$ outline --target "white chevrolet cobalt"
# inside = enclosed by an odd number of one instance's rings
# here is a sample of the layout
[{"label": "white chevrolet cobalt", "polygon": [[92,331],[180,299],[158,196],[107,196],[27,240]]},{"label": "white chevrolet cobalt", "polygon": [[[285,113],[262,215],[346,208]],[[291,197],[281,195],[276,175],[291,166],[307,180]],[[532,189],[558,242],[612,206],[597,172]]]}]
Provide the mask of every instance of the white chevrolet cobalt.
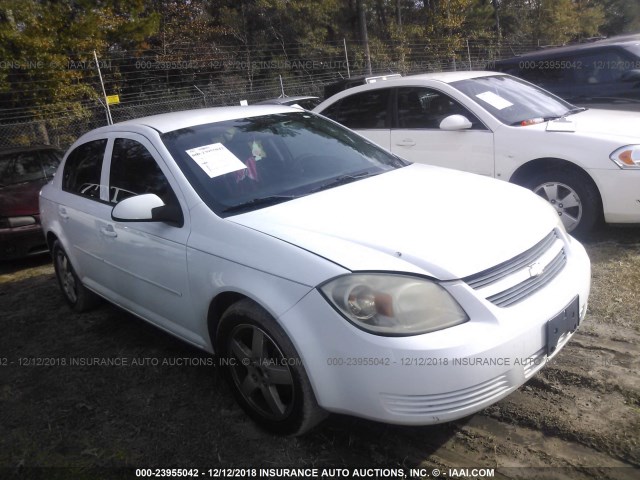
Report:
[{"label": "white chevrolet cobalt", "polygon": [[350,89],[335,95],[320,104],[314,110],[356,131],[404,159],[468,171],[512,182],[531,189],[553,205],[568,231],[576,234],[590,231],[601,218],[608,223],[619,224],[640,223],[640,113],[587,109],[574,106],[527,82],[508,75],[486,72],[445,72],[396,78]]},{"label": "white chevrolet cobalt", "polygon": [[590,287],[590,263],[582,245],[567,234],[556,212],[546,201],[518,186],[463,172],[405,162],[336,123],[300,109],[278,106],[257,106],[197,110],[143,118],[97,129],[81,137],[68,151],[53,181],[42,189],[40,200],[42,225],[53,256],[57,277],[67,302],[78,312],[91,306],[99,296],[199,348],[216,353],[240,405],[263,427],[278,433],[299,434],[309,429],[328,412],[338,412],[391,423],[417,425],[445,422],[472,414],[508,395],[525,382],[565,345],[585,315]]}]

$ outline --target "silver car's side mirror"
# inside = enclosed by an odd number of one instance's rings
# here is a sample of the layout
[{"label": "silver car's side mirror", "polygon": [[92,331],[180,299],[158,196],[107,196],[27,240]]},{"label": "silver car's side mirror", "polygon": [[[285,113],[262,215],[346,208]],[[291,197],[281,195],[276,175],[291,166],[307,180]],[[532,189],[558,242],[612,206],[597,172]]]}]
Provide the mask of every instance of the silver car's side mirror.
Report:
[{"label": "silver car's side mirror", "polygon": [[156,194],[144,194],[127,198],[118,203],[112,210],[111,216],[114,221],[127,222],[166,222],[176,226],[182,226],[184,221],[181,209],[176,206],[166,205]]},{"label": "silver car's side mirror", "polygon": [[464,115],[455,114],[447,117],[442,120],[439,126],[440,130],[453,131],[469,129],[472,127],[472,124]]}]

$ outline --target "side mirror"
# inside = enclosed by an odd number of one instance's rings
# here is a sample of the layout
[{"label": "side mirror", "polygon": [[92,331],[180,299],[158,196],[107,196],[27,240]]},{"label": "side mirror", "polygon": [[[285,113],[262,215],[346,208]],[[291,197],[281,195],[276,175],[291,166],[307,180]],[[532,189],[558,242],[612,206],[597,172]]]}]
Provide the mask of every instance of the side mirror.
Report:
[{"label": "side mirror", "polygon": [[440,130],[453,131],[469,129],[472,127],[472,124],[464,115],[455,114],[447,117],[442,120],[439,126]]},{"label": "side mirror", "polygon": [[634,70],[629,70],[624,72],[620,77],[622,81],[627,81],[631,82],[640,81],[640,69],[632,69]]},{"label": "side mirror", "polygon": [[178,226],[182,226],[184,221],[181,209],[178,207],[167,205],[155,194],[144,194],[127,198],[118,203],[112,210],[111,216],[114,221],[127,222],[166,222]]}]

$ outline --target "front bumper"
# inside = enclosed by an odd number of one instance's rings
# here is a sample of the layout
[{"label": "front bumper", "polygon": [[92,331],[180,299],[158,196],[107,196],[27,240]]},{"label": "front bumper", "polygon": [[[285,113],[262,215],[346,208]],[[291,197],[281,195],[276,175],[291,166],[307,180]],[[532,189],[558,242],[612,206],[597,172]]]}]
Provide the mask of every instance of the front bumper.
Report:
[{"label": "front bumper", "polygon": [[606,169],[589,171],[595,180],[600,191],[603,203],[603,208],[604,218],[607,223],[625,223],[640,224],[640,170]]},{"label": "front bumper", "polygon": [[319,405],[328,410],[395,424],[420,425],[446,422],[472,414],[494,403],[522,385],[565,345],[573,334],[567,333],[561,338],[555,351],[547,356],[547,323],[578,296],[580,317],[584,319],[590,287],[590,262],[583,247],[574,240],[568,245],[566,266],[548,285],[520,303],[506,308],[497,307],[478,295],[462,281],[445,285],[469,314],[470,321],[456,327],[421,335],[406,337],[388,337],[373,335],[355,328],[339,315],[316,290],[312,291],[293,308],[279,319],[294,343],[307,371]]}]

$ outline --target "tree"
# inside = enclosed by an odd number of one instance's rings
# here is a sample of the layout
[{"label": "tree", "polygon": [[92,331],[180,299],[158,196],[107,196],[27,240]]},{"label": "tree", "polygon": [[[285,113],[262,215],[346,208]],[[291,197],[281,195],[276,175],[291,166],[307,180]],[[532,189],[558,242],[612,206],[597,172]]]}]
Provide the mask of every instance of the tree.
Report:
[{"label": "tree", "polygon": [[0,103],[9,118],[13,109],[22,109],[28,104],[36,117],[47,119],[59,118],[64,115],[87,116],[86,101],[98,98],[100,90],[96,82],[93,51],[104,53],[138,47],[145,44],[147,38],[154,33],[158,25],[158,14],[149,11],[142,0],[106,0],[97,5],[86,0],[68,1],[24,0],[0,0],[0,17],[7,20],[0,23],[0,57],[11,60],[11,68],[2,70],[0,78]]}]

